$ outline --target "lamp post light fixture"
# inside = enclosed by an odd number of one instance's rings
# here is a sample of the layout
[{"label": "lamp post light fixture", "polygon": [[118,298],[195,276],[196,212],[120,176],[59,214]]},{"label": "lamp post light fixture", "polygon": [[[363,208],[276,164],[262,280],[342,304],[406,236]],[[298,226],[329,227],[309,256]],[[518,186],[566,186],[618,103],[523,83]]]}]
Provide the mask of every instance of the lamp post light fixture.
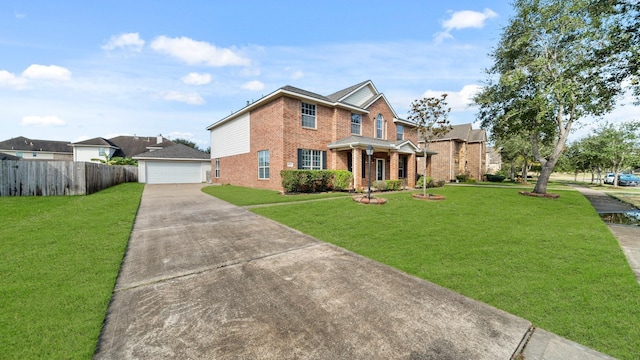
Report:
[{"label": "lamp post light fixture", "polygon": [[366,153],[368,156],[369,171],[368,184],[368,198],[370,201],[371,197],[371,175],[372,177],[371,170],[371,157],[374,153],[374,149],[372,145],[367,145],[366,149]]}]

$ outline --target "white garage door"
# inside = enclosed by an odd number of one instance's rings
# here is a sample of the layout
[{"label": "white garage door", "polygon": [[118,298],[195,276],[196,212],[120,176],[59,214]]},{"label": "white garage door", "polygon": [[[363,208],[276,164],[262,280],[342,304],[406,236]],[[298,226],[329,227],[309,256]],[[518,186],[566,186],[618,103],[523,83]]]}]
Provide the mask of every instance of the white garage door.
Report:
[{"label": "white garage door", "polygon": [[146,164],[146,182],[150,184],[179,183],[198,183],[202,182],[201,166],[199,162],[194,163],[188,162],[154,162],[148,161]]}]

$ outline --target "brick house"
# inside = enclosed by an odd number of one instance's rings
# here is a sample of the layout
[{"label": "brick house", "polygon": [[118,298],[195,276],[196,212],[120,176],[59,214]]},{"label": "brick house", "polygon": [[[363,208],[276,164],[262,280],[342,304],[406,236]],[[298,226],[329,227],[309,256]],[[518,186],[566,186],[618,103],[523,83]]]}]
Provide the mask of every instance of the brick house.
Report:
[{"label": "brick house", "polygon": [[[427,149],[438,154],[427,157],[427,174],[436,180],[452,181],[456,179],[456,175],[465,174],[476,180],[481,181],[486,173],[487,169],[487,140],[486,131],[482,129],[472,129],[472,124],[463,124],[459,125],[454,125],[452,130],[430,143]],[[419,160],[418,170],[421,175],[425,164],[424,158]]]},{"label": "brick house", "polygon": [[368,173],[366,149],[369,144],[374,148],[371,170],[373,180],[403,179],[407,186],[414,186],[416,179],[417,158],[425,153],[417,145],[417,136],[414,125],[398,116],[384,95],[378,91],[371,81],[366,81],[326,96],[289,86],[285,86],[254,102],[209,126],[211,145],[212,182],[278,190],[282,189],[280,171],[284,169],[322,169],[349,170],[354,174],[354,188],[363,188],[367,187]]},{"label": "brick house", "polygon": [[415,124],[399,117],[383,94],[368,80],[326,96],[289,86],[283,87],[209,126],[211,146],[212,183],[282,190],[280,171],[284,169],[331,169],[352,171],[354,178],[353,188],[362,189],[368,185],[368,171],[366,149],[369,144],[374,148],[371,167],[372,181],[402,179],[405,186],[412,187],[427,163],[427,175],[437,180],[452,181],[459,174],[466,174],[480,181],[486,172],[486,132],[480,129],[474,130],[470,124],[455,125],[450,132],[430,143],[427,150],[419,143]]}]

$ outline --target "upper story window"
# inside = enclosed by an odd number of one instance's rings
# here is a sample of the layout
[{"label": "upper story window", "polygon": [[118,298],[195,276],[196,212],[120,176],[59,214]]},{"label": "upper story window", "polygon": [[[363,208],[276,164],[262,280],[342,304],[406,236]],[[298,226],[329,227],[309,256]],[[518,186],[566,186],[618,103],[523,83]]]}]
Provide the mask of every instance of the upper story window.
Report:
[{"label": "upper story window", "polygon": [[361,129],[362,119],[360,114],[352,113],[351,116],[351,133],[355,135],[360,135],[361,133]]},{"label": "upper story window", "polygon": [[397,124],[396,127],[397,136],[397,140],[403,140],[404,138],[404,127],[401,125]]},{"label": "upper story window", "polygon": [[302,125],[303,127],[312,128],[316,128],[316,105],[314,104],[310,104],[302,102]]},{"label": "upper story window", "polygon": [[384,124],[382,115],[380,114],[378,114],[376,120],[376,138],[378,138],[382,139],[383,137],[383,124]]}]

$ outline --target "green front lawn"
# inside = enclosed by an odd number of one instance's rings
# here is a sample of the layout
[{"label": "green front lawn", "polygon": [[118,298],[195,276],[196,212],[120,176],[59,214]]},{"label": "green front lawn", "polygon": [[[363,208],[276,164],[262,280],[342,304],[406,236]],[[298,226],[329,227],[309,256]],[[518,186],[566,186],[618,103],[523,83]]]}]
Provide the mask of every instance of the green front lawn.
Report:
[{"label": "green front lawn", "polygon": [[618,358],[635,358],[640,352],[640,288],[616,240],[585,198],[576,191],[553,191],[562,194],[557,200],[520,196],[515,188],[447,186],[429,191],[447,196],[444,202],[430,202],[413,199],[409,193],[386,193],[381,195],[389,200],[386,205],[363,205],[353,202],[350,198],[258,208],[253,211],[323,240],[410,273],[529,320],[537,326]]},{"label": "green front lawn", "polygon": [[2,278],[0,285],[0,335],[1,343],[0,358],[11,359],[89,359],[93,355],[127,244],[143,189],[143,184],[127,183],[87,196],[29,197],[0,197],[0,216],[2,223],[0,230],[0,271]]},{"label": "green front lawn", "polygon": [[319,193],[305,194],[282,195],[279,191],[258,189],[253,188],[225,185],[219,186],[210,186],[203,188],[203,192],[217,197],[221,199],[239,206],[249,206],[253,205],[281,203],[305,201],[323,199],[337,197],[345,197],[350,195],[345,192]]}]

